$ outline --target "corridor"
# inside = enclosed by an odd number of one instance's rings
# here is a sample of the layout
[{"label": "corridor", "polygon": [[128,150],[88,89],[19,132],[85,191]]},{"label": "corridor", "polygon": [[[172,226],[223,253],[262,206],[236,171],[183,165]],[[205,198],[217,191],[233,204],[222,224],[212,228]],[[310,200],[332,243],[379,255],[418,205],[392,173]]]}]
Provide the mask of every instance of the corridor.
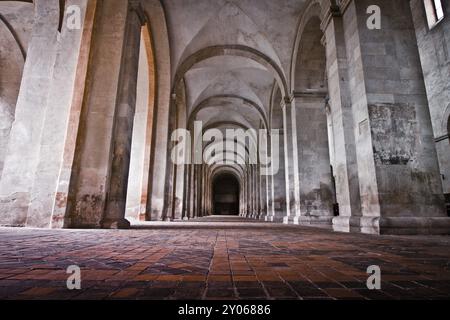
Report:
[{"label": "corridor", "polygon": [[[448,299],[450,295],[449,239],[445,237],[405,237],[334,233],[324,229],[290,226],[247,220],[243,218],[226,216],[222,217],[213,216],[186,222],[159,222],[143,224],[129,230],[52,230],[0,228],[0,299],[249,299]],[[81,267],[81,290],[70,291],[66,287],[66,269],[73,265]],[[382,290],[367,290],[367,268],[375,264],[381,268]]]}]

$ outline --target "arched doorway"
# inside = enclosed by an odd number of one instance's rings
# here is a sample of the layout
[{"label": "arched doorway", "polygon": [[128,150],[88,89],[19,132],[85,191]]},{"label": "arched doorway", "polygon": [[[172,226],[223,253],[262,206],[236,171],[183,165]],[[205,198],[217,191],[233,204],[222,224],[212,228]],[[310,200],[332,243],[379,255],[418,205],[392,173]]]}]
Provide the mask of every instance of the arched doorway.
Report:
[{"label": "arched doorway", "polygon": [[240,188],[238,180],[234,176],[230,174],[222,174],[214,179],[213,184],[214,215],[239,215],[239,200]]}]

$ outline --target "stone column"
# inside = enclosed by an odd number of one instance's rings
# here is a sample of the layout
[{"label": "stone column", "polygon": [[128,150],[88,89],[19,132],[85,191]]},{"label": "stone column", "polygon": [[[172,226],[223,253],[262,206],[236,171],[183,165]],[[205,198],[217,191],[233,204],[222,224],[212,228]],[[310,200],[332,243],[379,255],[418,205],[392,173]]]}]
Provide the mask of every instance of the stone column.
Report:
[{"label": "stone column", "polygon": [[177,220],[181,220],[182,218],[183,205],[184,197],[183,191],[184,187],[184,172],[185,166],[183,165],[179,165],[177,166],[176,167],[176,181],[174,211],[174,219]]},{"label": "stone column", "polygon": [[197,193],[198,213],[197,213],[199,217],[203,217],[203,209],[202,205],[203,193],[203,180],[202,182],[203,174],[203,164],[202,164],[198,166],[197,177],[198,184]]},{"label": "stone column", "polygon": [[249,165],[248,172],[248,177],[249,187],[248,191],[250,203],[250,208],[247,216],[248,218],[252,218],[254,213],[255,205],[254,197],[255,195],[253,179],[253,165]]},{"label": "stone column", "polygon": [[[177,109],[179,104],[177,100],[179,99],[178,95],[175,96],[177,97],[172,100],[170,107],[170,111],[168,129],[168,143],[166,155],[166,174],[164,186],[165,187],[164,194],[164,203],[162,217],[159,219],[167,221],[171,221],[174,219],[175,203],[176,180],[177,176],[176,173],[177,169],[172,157],[172,151],[176,143],[173,141],[171,141],[171,136],[172,132],[176,129],[177,123]],[[154,220],[159,220],[156,216]]]},{"label": "stone column", "polygon": [[[74,150],[74,140],[79,118],[80,101],[84,93],[84,86],[92,33],[92,27],[96,5],[96,1],[78,0],[71,0],[66,2],[66,6],[76,5],[80,10],[82,20],[80,29],[69,29],[67,23],[68,14],[66,15],[62,25],[60,37],[60,47],[56,58],[53,77],[49,93],[49,97],[42,131],[38,161],[34,178],[26,225],[30,227],[55,228],[60,228],[64,226],[67,203],[67,189],[69,179],[62,173],[66,160],[66,150]],[[76,127],[75,133],[69,130]],[[73,161],[68,167],[72,168]],[[63,214],[59,214],[60,209]]]},{"label": "stone column", "polygon": [[356,156],[355,133],[355,128],[349,86],[349,73],[342,18],[338,13],[330,14],[329,17],[324,21],[328,23],[324,26],[325,32],[325,42],[327,61],[328,89],[329,91],[330,116],[332,124],[332,130],[331,135],[333,136],[335,152],[334,151],[333,168],[335,178],[337,203],[339,204],[339,217],[333,218],[333,228],[337,231],[359,231],[361,211],[358,169]]},{"label": "stone column", "polygon": [[184,165],[184,173],[183,198],[182,219],[183,220],[189,220],[190,209],[189,211],[190,206],[189,202],[190,198],[190,166],[191,165],[188,164]]},{"label": "stone column", "polygon": [[256,172],[256,165],[252,165],[252,191],[253,199],[252,197],[253,203],[252,218],[254,219],[258,213],[258,187],[257,189],[258,183],[258,178]]},{"label": "stone column", "polygon": [[113,135],[113,143],[110,185],[106,206],[106,211],[102,223],[102,227],[107,228],[124,228],[129,227],[129,223],[125,218],[127,192],[130,162],[132,140],[134,119],[136,104],[137,85],[139,62],[141,31],[142,27],[145,23],[145,15],[142,10],[138,1],[130,1],[127,16],[125,36],[125,42],[117,96],[116,114],[114,122]]},{"label": "stone column", "polygon": [[[436,152],[431,125],[430,115],[409,3],[408,1],[368,0],[349,1],[348,7],[342,7],[346,46],[350,69],[350,89],[356,126],[355,131],[362,214],[361,223],[361,231],[367,233],[399,233],[403,234],[416,233],[450,233],[450,220],[446,215]],[[371,5],[378,5],[381,10],[381,30],[370,30],[367,26],[367,8]]]},{"label": "stone column", "polygon": [[[134,108],[133,100],[126,100],[127,91],[131,93],[137,74],[131,75],[132,79],[126,80],[123,63],[127,47],[126,43],[127,17],[131,15],[129,4],[120,0],[110,0],[107,6],[99,6],[97,11],[92,44],[92,53],[90,59],[86,91],[83,101],[83,105],[74,158],[67,210],[69,217],[67,225],[71,227],[77,227],[100,228],[105,221],[105,227],[125,227],[129,224],[123,218],[124,210],[119,209],[121,198],[125,204],[127,178],[128,174],[123,172],[128,170],[129,149],[124,149],[128,136],[115,137],[114,133],[124,131],[131,136],[128,125],[124,117],[130,115],[128,108]],[[104,215],[107,205],[112,209],[110,218]],[[115,185],[111,197],[107,198],[111,185]],[[127,66],[128,70],[134,70],[134,64],[130,61]],[[140,41],[140,37],[136,36],[137,40],[130,40],[132,44]],[[116,176],[111,180],[112,171]],[[140,52],[138,43],[136,51]],[[132,118],[127,120],[132,123]],[[123,159],[117,158],[123,155]],[[115,120],[116,116],[121,119]]]},{"label": "stone column", "polygon": [[29,205],[31,201],[31,192],[38,164],[42,133],[53,75],[59,42],[57,40],[59,17],[60,17],[59,2],[55,0],[43,0],[35,2],[35,19],[24,69],[15,111],[15,120],[11,128],[0,185],[0,225],[25,226]]},{"label": "stone column", "polygon": [[296,112],[295,107],[290,100],[286,98],[282,103],[283,118],[284,138],[285,165],[286,175],[286,193],[287,207],[286,215],[284,218],[284,223],[298,223],[296,218],[299,214],[299,180],[298,163],[297,140]]},{"label": "stone column", "polygon": [[151,48],[151,40],[147,28],[143,28],[143,32],[141,40],[139,64],[136,99],[136,108],[134,121],[130,165],[127,196],[127,200],[126,219],[138,221],[146,219],[146,207],[148,191],[148,176],[150,160],[150,153],[152,142],[152,138],[155,82],[154,73],[153,51]]},{"label": "stone column", "polygon": [[[262,175],[264,176],[260,176],[260,181],[261,199],[260,197],[261,209],[260,214],[258,218],[261,220],[264,220],[267,215],[267,176]],[[261,174],[261,169],[260,172]]]},{"label": "stone column", "polygon": [[257,191],[257,213],[255,217],[255,219],[259,219],[260,215],[261,217],[262,209],[262,185],[260,172],[259,165],[256,165],[255,168],[256,173]]},{"label": "stone column", "polygon": [[241,197],[240,208],[241,208],[240,212],[240,216],[245,216],[246,212],[246,181],[245,177],[242,178],[241,191]]},{"label": "stone column", "polygon": [[300,181],[300,212],[294,219],[294,223],[301,224],[332,224],[333,212],[334,189],[332,183],[328,135],[328,129],[326,113],[326,95],[320,92],[314,93],[307,93],[295,92],[292,104],[295,105],[297,118],[296,123],[298,127],[298,158]]},{"label": "stone column", "polygon": [[249,165],[246,166],[247,184],[247,209],[246,216],[247,218],[251,216],[252,210],[252,198],[251,187],[252,183],[251,178],[251,166]]},{"label": "stone column", "polygon": [[287,166],[286,159],[284,137],[284,133],[281,129],[280,133],[281,137],[278,153],[272,146],[271,151],[271,157],[279,157],[279,167],[277,172],[273,172],[272,179],[272,210],[266,221],[277,222],[283,222],[283,219],[286,213],[287,202],[288,194],[286,190],[286,186],[288,185],[285,166]]},{"label": "stone column", "polygon": [[244,170],[244,190],[245,193],[244,194],[243,212],[243,216],[246,217],[248,214],[248,205],[249,201],[248,188],[248,183],[249,183],[247,178],[247,174]]},{"label": "stone column", "polygon": [[[9,15],[9,12],[2,12],[2,19],[0,19],[0,68],[1,72],[0,81],[0,90],[1,94],[0,107],[0,176],[1,178],[4,161],[7,152],[9,137],[12,125],[15,119],[15,110],[20,89],[24,66],[26,58],[27,45],[27,41],[18,41],[16,32],[25,34],[31,33],[32,21],[30,21],[34,14],[34,5],[28,4],[16,14],[12,15],[11,18],[20,21],[20,26],[23,30],[18,30],[18,28],[10,28],[10,18],[6,18],[4,14]],[[9,4],[0,2],[0,10],[8,10]],[[11,8],[15,11],[14,4]]]},{"label": "stone column", "polygon": [[266,173],[270,174],[266,176],[267,184],[267,211],[266,215],[263,219],[263,220],[268,221],[274,218],[275,217],[274,200],[274,178],[275,174],[273,166],[273,156],[272,139],[272,135],[269,135],[268,139],[267,154],[268,161],[270,158],[270,167],[268,168],[268,172]]},{"label": "stone column", "polygon": [[189,167],[189,176],[190,174],[189,183],[189,219],[191,219],[195,217],[195,200],[194,196],[195,192],[194,188],[195,184],[194,179],[194,170],[195,166],[194,164],[190,164]]}]

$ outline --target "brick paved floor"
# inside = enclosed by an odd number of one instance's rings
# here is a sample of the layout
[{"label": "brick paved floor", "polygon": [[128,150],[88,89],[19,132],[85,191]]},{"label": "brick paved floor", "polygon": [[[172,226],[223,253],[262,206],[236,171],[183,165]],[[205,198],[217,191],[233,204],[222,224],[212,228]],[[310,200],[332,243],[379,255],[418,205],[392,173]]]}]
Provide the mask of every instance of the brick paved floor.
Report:
[{"label": "brick paved floor", "polygon": [[[235,217],[231,222],[215,226],[216,219],[208,219],[200,226],[179,224],[180,228],[158,227],[121,231],[97,230],[37,230],[0,228],[0,299],[450,299],[450,237],[383,237],[349,234],[342,234],[320,229],[249,223],[243,226]],[[70,292],[66,287],[66,267],[77,264],[82,270],[82,290]],[[367,268],[371,265],[380,265],[382,272],[382,291],[371,291],[366,288]]]}]

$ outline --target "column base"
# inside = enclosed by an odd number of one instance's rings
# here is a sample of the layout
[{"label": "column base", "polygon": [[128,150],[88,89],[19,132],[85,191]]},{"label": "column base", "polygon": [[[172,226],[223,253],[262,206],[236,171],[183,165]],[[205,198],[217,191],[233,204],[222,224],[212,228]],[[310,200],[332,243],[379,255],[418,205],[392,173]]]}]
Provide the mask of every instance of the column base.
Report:
[{"label": "column base", "polygon": [[124,219],[121,219],[117,220],[106,220],[102,222],[102,228],[105,229],[129,229],[131,226],[130,222],[128,220]]},{"label": "column base", "polygon": [[428,218],[420,217],[335,217],[333,220],[333,230],[339,232],[352,232],[368,234],[385,235],[450,235],[450,217],[432,217]]},{"label": "column base", "polygon": [[283,222],[283,218],[275,216],[267,216],[266,218],[265,216],[265,221],[268,222],[281,223]]},{"label": "column base", "polygon": [[284,224],[288,224],[306,226],[327,227],[331,228],[332,224],[333,218],[332,216],[296,216],[292,217],[290,215],[289,217],[285,217],[283,218],[283,222]]},{"label": "column base", "polygon": [[16,193],[9,196],[0,196],[0,226],[11,227],[25,227],[27,222],[28,211],[30,202],[28,193]]}]

